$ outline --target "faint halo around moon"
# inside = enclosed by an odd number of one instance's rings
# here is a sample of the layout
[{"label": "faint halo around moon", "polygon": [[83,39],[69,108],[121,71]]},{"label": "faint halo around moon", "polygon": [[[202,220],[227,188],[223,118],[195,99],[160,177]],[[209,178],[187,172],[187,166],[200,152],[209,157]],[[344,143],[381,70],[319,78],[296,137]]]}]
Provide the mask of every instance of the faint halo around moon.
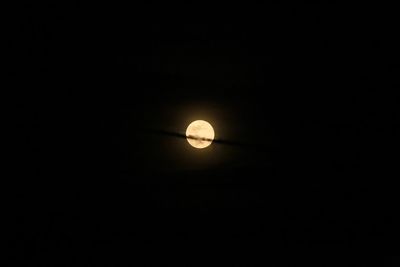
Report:
[{"label": "faint halo around moon", "polygon": [[189,124],[186,131],[186,135],[188,143],[192,146],[199,149],[205,148],[209,146],[210,145],[214,139],[215,135],[214,130],[210,123],[206,121],[202,120],[196,120]]}]

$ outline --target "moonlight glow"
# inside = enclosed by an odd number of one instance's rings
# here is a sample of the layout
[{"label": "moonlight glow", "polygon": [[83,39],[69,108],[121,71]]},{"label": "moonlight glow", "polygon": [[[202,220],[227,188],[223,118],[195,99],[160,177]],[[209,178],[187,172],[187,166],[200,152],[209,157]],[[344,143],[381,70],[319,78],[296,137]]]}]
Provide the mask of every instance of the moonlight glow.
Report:
[{"label": "moonlight glow", "polygon": [[189,124],[189,125],[186,131],[186,135],[188,143],[194,147],[200,149],[207,147],[211,144],[214,139],[215,135],[214,130],[210,123],[207,122],[203,120],[196,120]]}]

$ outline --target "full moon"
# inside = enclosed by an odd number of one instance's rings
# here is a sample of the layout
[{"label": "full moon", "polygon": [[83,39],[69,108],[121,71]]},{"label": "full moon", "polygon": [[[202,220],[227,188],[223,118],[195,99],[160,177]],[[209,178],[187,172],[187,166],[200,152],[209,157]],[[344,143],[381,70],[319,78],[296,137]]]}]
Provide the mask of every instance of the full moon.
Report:
[{"label": "full moon", "polygon": [[206,121],[202,120],[196,120],[189,124],[186,131],[186,135],[188,143],[192,146],[196,148],[201,149],[207,147],[211,144],[214,139],[215,135],[214,130],[210,123]]}]

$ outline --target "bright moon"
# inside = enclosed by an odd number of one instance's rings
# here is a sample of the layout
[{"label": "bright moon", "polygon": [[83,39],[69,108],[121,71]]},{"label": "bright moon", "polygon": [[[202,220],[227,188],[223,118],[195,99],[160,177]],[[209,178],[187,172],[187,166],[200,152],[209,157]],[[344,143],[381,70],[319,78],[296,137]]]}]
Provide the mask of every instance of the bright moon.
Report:
[{"label": "bright moon", "polygon": [[207,122],[203,120],[196,120],[189,124],[186,131],[186,135],[188,143],[194,147],[200,149],[207,147],[211,144],[214,139],[215,135],[214,130],[210,123]]}]

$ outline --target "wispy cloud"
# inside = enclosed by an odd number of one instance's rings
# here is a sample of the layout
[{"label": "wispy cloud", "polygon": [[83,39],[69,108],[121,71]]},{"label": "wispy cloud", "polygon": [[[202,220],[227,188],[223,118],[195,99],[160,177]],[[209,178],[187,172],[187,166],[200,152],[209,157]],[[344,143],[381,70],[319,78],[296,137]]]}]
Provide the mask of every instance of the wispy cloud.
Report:
[{"label": "wispy cloud", "polygon": [[192,135],[186,136],[186,134],[182,133],[175,132],[157,129],[147,129],[144,131],[153,134],[168,136],[187,139],[188,138],[195,140],[204,141],[211,141],[217,144],[226,145],[245,147],[249,148],[262,149],[264,150],[270,148],[270,147],[265,144],[241,142],[237,141],[220,139],[212,139],[195,136]]},{"label": "wispy cloud", "polygon": [[214,139],[213,139],[202,137],[192,135],[188,135],[187,137],[186,135],[186,138],[200,141],[214,141]]}]

